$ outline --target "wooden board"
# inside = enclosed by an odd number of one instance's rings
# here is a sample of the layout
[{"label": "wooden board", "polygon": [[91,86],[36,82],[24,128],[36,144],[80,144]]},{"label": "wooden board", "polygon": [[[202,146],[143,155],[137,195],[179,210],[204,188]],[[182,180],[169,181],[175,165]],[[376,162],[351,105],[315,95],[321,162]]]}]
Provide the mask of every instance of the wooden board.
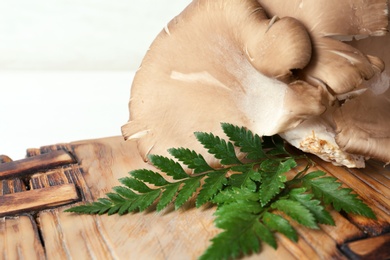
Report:
[{"label": "wooden board", "polygon": [[[27,234],[32,238],[28,244],[25,237],[9,231],[0,233],[0,259],[14,259],[16,250],[37,259],[63,259],[68,258],[83,259],[196,259],[210,244],[209,240],[220,231],[212,224],[214,208],[195,209],[193,202],[187,203],[183,209],[175,211],[171,208],[159,213],[152,211],[121,216],[93,216],[64,213],[63,210],[73,205],[75,201],[66,201],[67,205],[58,207],[45,203],[38,208],[22,210],[18,217],[13,213],[4,213],[0,220],[0,231],[12,226],[11,230],[23,230],[23,234]],[[135,143],[123,141],[122,137],[111,137],[95,140],[88,140],[67,144],[53,145],[27,151],[29,162],[34,161],[34,169],[20,167],[24,174],[17,171],[19,162],[12,162],[13,174],[0,175],[0,215],[2,208],[11,208],[5,198],[20,198],[30,192],[35,192],[40,194],[65,187],[76,187],[79,200],[92,201],[104,196],[114,186],[120,185],[118,179],[127,175],[130,170],[142,168],[153,168],[142,160],[137,151]],[[331,212],[336,222],[336,227],[322,225],[320,230],[309,230],[299,225],[295,225],[300,237],[298,243],[293,243],[281,235],[277,235],[280,247],[276,251],[265,245],[261,254],[247,257],[247,259],[341,259],[385,259],[390,257],[389,243],[390,217],[390,169],[371,162],[367,168],[362,170],[352,170],[331,165],[313,157],[319,168],[340,179],[345,185],[354,189],[374,210],[378,216],[378,220],[374,221],[359,217]],[[42,160],[46,167],[39,167],[41,158],[51,157],[58,161],[55,164]],[[10,160],[4,157],[0,169],[9,169]],[[65,157],[72,160],[58,160],[58,153],[63,155],[65,151]]]},{"label": "wooden board", "polygon": [[0,218],[0,259],[44,259],[45,255],[43,246],[40,240],[38,233],[38,229],[35,221],[31,215],[21,215],[21,216],[2,218]]}]

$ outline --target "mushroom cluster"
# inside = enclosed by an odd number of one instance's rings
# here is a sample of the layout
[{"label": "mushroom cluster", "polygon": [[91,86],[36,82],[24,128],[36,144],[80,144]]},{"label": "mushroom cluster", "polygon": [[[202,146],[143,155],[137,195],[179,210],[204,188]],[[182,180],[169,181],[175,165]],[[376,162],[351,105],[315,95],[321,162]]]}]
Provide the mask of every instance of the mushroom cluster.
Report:
[{"label": "mushroom cluster", "polygon": [[286,141],[306,152],[313,153],[328,161],[350,167],[363,167],[366,159],[373,158],[390,163],[390,38],[386,35],[388,23],[388,0],[332,0],[314,1],[292,0],[194,0],[184,11],[168,23],[149,48],[133,81],[129,105],[130,119],[122,128],[124,139],[136,141],[141,155],[147,160],[148,153],[166,155],[169,147],[186,147],[201,152],[211,165],[218,164],[195,139],[192,132],[199,131],[211,132],[222,137],[220,121],[246,127],[260,135],[280,134]]}]

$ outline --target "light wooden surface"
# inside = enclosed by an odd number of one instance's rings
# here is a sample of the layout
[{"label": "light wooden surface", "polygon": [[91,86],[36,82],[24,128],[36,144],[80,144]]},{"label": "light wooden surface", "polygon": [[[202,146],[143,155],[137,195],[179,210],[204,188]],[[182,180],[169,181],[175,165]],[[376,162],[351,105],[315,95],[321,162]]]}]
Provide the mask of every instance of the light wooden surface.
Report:
[{"label": "light wooden surface", "polygon": [[[14,259],[16,249],[25,254],[32,254],[38,259],[161,259],[196,259],[210,244],[209,240],[220,231],[212,224],[214,208],[208,206],[197,210],[191,201],[182,210],[174,211],[171,207],[160,213],[151,210],[143,213],[129,214],[122,216],[100,216],[80,215],[62,212],[70,205],[23,213],[20,217],[8,216],[0,218],[0,230],[13,225],[12,231],[23,230],[23,232],[0,232],[0,258]],[[340,179],[345,185],[353,188],[374,210],[378,216],[378,222],[331,211],[336,223],[335,227],[322,225],[320,230],[309,230],[299,225],[295,225],[300,237],[298,243],[293,243],[281,235],[277,235],[279,246],[277,251],[265,245],[261,254],[247,257],[251,259],[347,259],[362,254],[358,242],[375,237],[366,255],[385,255],[390,238],[386,234],[390,229],[389,220],[390,170],[372,163],[365,170],[351,170],[341,167],[337,167],[314,158],[317,164],[315,168],[324,170]],[[58,150],[66,151],[75,160],[68,164],[50,169],[42,169],[31,173],[21,182],[17,179],[0,179],[0,208],[4,203],[5,194],[22,193],[56,188],[66,185],[76,185],[82,201],[92,201],[104,196],[114,186],[120,185],[118,179],[127,175],[130,170],[142,168],[153,168],[142,160],[137,151],[135,143],[123,141],[122,137],[111,137],[95,140],[88,140],[66,144],[48,146],[37,149],[28,149],[28,156],[36,156]],[[29,234],[33,239],[27,243],[24,236]],[[41,241],[39,238],[37,230],[41,231]],[[25,191],[26,187],[32,191]]]},{"label": "light wooden surface", "polygon": [[31,216],[27,215],[20,216],[5,218],[0,218],[0,259],[44,259],[45,257],[44,249],[38,235],[36,222]]}]

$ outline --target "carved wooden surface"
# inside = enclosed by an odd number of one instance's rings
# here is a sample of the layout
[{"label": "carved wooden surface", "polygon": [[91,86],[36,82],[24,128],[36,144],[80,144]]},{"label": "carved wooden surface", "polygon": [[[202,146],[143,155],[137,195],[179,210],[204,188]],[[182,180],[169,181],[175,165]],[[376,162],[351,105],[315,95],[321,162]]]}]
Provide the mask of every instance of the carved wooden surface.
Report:
[{"label": "carved wooden surface", "polygon": [[377,260],[378,259],[390,259],[390,234],[386,234],[381,236],[364,239],[347,243],[342,246],[348,256],[349,255],[353,259]]},{"label": "carved wooden surface", "polygon": [[[181,210],[175,211],[171,208],[159,213],[152,211],[121,216],[98,216],[80,215],[62,212],[71,205],[41,210],[37,209],[19,216],[9,215],[0,218],[0,259],[18,259],[18,254],[29,255],[28,259],[156,259],[196,259],[210,244],[209,240],[220,231],[212,224],[214,208],[196,209],[191,201]],[[317,164],[316,168],[323,170],[340,179],[345,185],[354,189],[373,209],[378,216],[378,220],[369,220],[365,218],[331,211],[337,226],[320,225],[320,230],[309,230],[299,225],[295,225],[300,237],[298,243],[292,242],[283,236],[278,234],[279,247],[276,251],[265,245],[260,255],[252,255],[247,259],[390,259],[389,245],[390,213],[390,169],[371,162],[366,169],[354,170],[334,166],[313,157]],[[53,151],[60,150],[72,159],[62,164],[55,164],[30,170],[23,168],[23,172],[29,172],[23,179],[19,179],[20,174],[17,170],[5,179],[0,180],[0,208],[12,208],[5,199],[19,194],[33,192],[46,192],[64,187],[77,187],[79,198],[85,201],[93,201],[110,191],[113,186],[119,185],[118,179],[127,175],[130,170],[142,168],[152,168],[141,159],[134,143],[123,141],[122,137],[111,137],[95,140],[90,140],[43,147],[39,149],[28,149],[28,154],[34,162],[42,154],[49,154]],[[4,156],[0,169],[6,169],[9,162]],[[26,236],[32,238],[26,242]]]},{"label": "carved wooden surface", "polygon": [[48,207],[53,207],[77,201],[79,198],[76,188],[74,184],[65,184],[63,185],[59,185],[42,189],[37,189],[29,191],[4,195],[2,197],[2,202],[0,205],[0,216],[5,216],[15,214],[19,214],[28,211],[41,210]]},{"label": "carved wooden surface", "polygon": [[75,161],[67,152],[62,150],[57,151],[53,151],[50,153],[42,154],[37,156],[24,159],[17,162],[11,162],[0,164],[0,180],[8,177],[16,177],[35,171],[33,170],[38,170],[53,167],[60,165],[72,163]]}]

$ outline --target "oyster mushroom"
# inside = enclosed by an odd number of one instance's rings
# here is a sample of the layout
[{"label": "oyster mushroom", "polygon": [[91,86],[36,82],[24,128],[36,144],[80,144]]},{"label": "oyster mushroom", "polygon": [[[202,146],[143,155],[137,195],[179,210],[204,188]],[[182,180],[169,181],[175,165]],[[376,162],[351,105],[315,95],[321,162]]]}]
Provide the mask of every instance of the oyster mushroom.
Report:
[{"label": "oyster mushroom", "polygon": [[341,40],[348,40],[365,38],[369,35],[374,36],[381,36],[385,35],[386,29],[386,22],[388,19],[387,4],[387,0],[343,0],[345,1],[333,0],[308,1],[302,0],[258,0],[268,15],[276,15],[283,17],[287,16],[294,17],[304,24],[310,33],[315,34],[320,37],[329,37]]},{"label": "oyster mushroom", "polygon": [[334,119],[336,126],[336,140],[338,145],[344,150],[350,153],[364,155],[365,157],[378,159],[386,163],[390,163],[390,33],[383,37],[375,37],[353,42],[352,45],[366,53],[380,57],[385,62],[386,66],[385,71],[364,84],[366,91],[357,97],[346,101],[334,114]]},{"label": "oyster mushroom", "polygon": [[386,65],[385,71],[361,85],[358,92],[345,95],[345,99],[342,104],[336,103],[333,107],[328,108],[327,112],[319,116],[313,117],[301,124],[297,127],[280,134],[286,140],[293,145],[302,150],[313,153],[325,160],[330,161],[337,165],[344,165],[350,167],[364,167],[366,159],[373,158],[382,161],[386,163],[390,163],[390,54],[388,51],[390,47],[390,33],[383,37],[373,37],[362,40],[352,42],[351,45],[365,52],[382,58]]},{"label": "oyster mushroom", "polygon": [[[167,155],[167,149],[171,147],[186,147],[200,151],[211,164],[219,163],[208,156],[193,136],[193,132],[198,131],[212,132],[217,135],[222,135],[219,122],[226,122],[247,127],[260,135],[272,135],[296,128],[300,124],[324,113],[335,102],[335,93],[340,94],[353,90],[363,79],[372,77],[382,64],[377,58],[364,55],[353,48],[334,39],[326,39],[316,45],[312,30],[308,30],[305,24],[292,17],[267,16],[262,7],[256,0],[241,1],[235,0],[194,0],[185,10],[171,21],[157,37],[150,47],[133,81],[129,105],[130,115],[129,122],[122,127],[122,133],[126,140],[136,141],[141,154],[146,160],[149,153]],[[326,75],[317,75],[318,67],[326,69],[330,66],[321,61],[333,60],[345,67],[345,73],[328,83]],[[317,49],[322,43],[329,53],[337,54],[321,56]],[[384,27],[380,24],[369,28],[377,34]],[[375,8],[371,15],[378,16],[384,11]],[[358,66],[353,65],[351,60],[356,61]],[[363,31],[364,36],[370,34]]]},{"label": "oyster mushroom", "polygon": [[[260,0],[261,3],[270,15],[292,16],[300,20],[308,29],[314,43],[312,61],[301,74],[305,80],[311,82],[315,79],[324,84],[342,102],[337,102],[328,108],[326,113],[311,118],[295,128],[280,134],[284,139],[300,149],[317,155],[323,159],[332,162],[337,165],[344,165],[350,167],[365,167],[364,159],[373,158],[390,163],[390,89],[390,57],[389,53],[390,43],[390,35],[385,36],[388,16],[388,7],[386,1],[360,1],[360,6],[354,1],[345,1],[341,2],[327,1],[325,5],[317,5],[313,2],[307,1],[290,1],[281,8],[277,5],[279,1]],[[367,59],[373,67],[360,76],[355,73],[349,73],[350,68],[365,66]],[[335,6],[339,6],[335,11],[344,14],[336,19],[329,19],[325,16],[335,16],[334,12],[328,12]],[[323,18],[320,22],[311,20],[307,14],[321,15]],[[340,48],[333,50],[329,49],[333,42],[337,43]],[[345,70],[342,62],[351,64],[349,69]],[[355,41],[346,43],[339,42],[334,39]],[[370,78],[374,75],[373,79],[363,83],[362,78]],[[326,45],[322,45],[325,39],[330,43]],[[378,74],[384,68],[387,64],[385,72]],[[368,36],[382,36],[380,37],[367,37]]]},{"label": "oyster mushroom", "polygon": [[131,98],[129,103],[130,121],[122,127],[123,136],[128,140],[136,140],[140,151],[144,159],[150,153],[167,155],[166,149],[173,147],[188,147],[198,151],[203,149],[192,134],[196,131],[206,131],[221,135],[220,121],[239,125],[244,125],[262,135],[271,135],[296,126],[309,116],[318,115],[324,112],[327,97],[323,88],[311,85],[303,81],[290,79],[293,69],[305,68],[311,58],[311,42],[306,30],[296,19],[286,17],[278,20],[269,20],[256,0],[249,1],[195,0],[183,12],[169,23],[152,44],[135,76],[131,90]]},{"label": "oyster mushroom", "polygon": [[313,55],[310,64],[300,74],[300,78],[308,82],[326,85],[332,94],[343,94],[354,90],[362,83],[364,79],[369,79],[373,77],[377,71],[383,70],[383,62],[374,56],[365,55],[351,46],[340,41],[341,40],[348,40],[365,38],[369,36],[382,36],[386,34],[386,29],[388,22],[388,13],[387,0],[347,0],[341,1],[337,0],[317,1],[289,0],[290,1],[278,0],[259,0],[259,1],[269,16],[288,17],[293,17],[302,22],[307,29],[311,37],[313,44]]}]

